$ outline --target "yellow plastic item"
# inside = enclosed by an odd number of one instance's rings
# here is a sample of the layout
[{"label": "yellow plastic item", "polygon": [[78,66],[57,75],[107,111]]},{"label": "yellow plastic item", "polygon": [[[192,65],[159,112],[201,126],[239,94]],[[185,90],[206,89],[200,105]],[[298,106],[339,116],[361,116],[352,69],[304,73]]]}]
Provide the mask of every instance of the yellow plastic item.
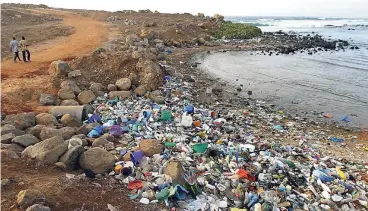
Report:
[{"label": "yellow plastic item", "polygon": [[340,167],[336,166],[336,170],[338,174],[341,179],[346,180],[346,177],[344,173],[342,172]]},{"label": "yellow plastic item", "polygon": [[116,173],[120,173],[120,172],[123,167],[122,165],[118,165],[114,167],[116,168],[114,169]]},{"label": "yellow plastic item", "polygon": [[231,210],[229,211],[249,211],[246,209],[232,208],[231,208]]},{"label": "yellow plastic item", "polygon": [[219,139],[220,140],[217,140],[216,144],[223,144],[223,140]]}]

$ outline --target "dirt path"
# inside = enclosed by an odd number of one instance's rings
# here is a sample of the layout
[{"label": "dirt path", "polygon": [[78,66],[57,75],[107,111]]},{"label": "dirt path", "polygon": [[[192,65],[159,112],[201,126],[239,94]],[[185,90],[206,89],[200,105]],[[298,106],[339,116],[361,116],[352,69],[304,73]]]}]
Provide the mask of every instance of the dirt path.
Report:
[{"label": "dirt path", "polygon": [[31,10],[34,12],[46,12],[53,15],[60,16],[63,20],[64,25],[73,27],[75,32],[71,35],[66,37],[61,37],[41,43],[36,46],[30,46],[31,56],[32,63],[24,63],[23,61],[15,63],[9,58],[3,61],[1,65],[2,69],[2,82],[1,86],[2,90],[2,111],[6,113],[14,113],[22,111],[40,111],[45,110],[45,107],[39,106],[37,99],[40,93],[56,93],[56,90],[52,88],[50,77],[46,71],[50,63],[55,60],[68,60],[90,52],[102,45],[103,42],[107,41],[109,34],[109,30],[107,26],[102,23],[92,19],[68,12],[49,9],[40,11]]}]

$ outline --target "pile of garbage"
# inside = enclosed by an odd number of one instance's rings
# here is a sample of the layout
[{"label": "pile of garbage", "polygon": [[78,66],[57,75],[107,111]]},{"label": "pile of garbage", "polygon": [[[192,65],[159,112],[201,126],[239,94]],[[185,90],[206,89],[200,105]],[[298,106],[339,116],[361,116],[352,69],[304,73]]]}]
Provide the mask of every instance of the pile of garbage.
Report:
[{"label": "pile of garbage", "polygon": [[[228,210],[237,211],[254,210],[258,211],[295,210],[368,210],[368,163],[359,163],[331,157],[324,157],[307,143],[308,136],[300,135],[299,146],[284,146],[277,140],[268,139],[263,136],[261,128],[266,128],[281,137],[289,136],[296,122],[281,122],[285,116],[282,112],[269,111],[256,101],[250,101],[247,107],[231,110],[226,109],[219,103],[213,106],[196,105],[191,100],[191,85],[166,75],[161,93],[165,98],[165,104],[158,104],[146,98],[133,98],[128,100],[108,99],[107,95],[100,97],[93,103],[94,113],[89,115],[88,123],[98,122],[97,126],[86,135],[91,138],[97,138],[107,133],[119,139],[119,144],[104,147],[119,158],[109,175],[127,186],[130,198],[144,204],[162,203],[172,210]],[[93,172],[86,171],[87,176],[94,177]]]}]

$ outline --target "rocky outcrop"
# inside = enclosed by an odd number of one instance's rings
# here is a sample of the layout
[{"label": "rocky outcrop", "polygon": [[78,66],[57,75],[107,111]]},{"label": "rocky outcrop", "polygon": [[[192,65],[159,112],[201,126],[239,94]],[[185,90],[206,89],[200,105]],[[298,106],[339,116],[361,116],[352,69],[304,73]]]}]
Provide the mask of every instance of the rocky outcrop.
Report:
[{"label": "rocky outcrop", "polygon": [[41,94],[39,100],[39,102],[40,104],[45,106],[50,105],[55,105],[56,103],[56,99],[57,99],[55,95],[51,94]]},{"label": "rocky outcrop", "polygon": [[29,147],[27,146],[33,145],[41,141],[36,137],[30,134],[26,134],[24,135],[15,137],[11,142],[17,144],[18,144],[24,147]]},{"label": "rocky outcrop", "polygon": [[164,77],[164,74],[159,65],[151,60],[144,59],[140,59],[137,64],[136,67],[140,69],[140,77],[141,81],[140,85],[144,85],[148,91],[156,90],[157,89],[161,86],[163,77]]},{"label": "rocky outcrop", "polygon": [[80,157],[79,162],[82,168],[84,169],[88,169],[92,170],[95,174],[108,172],[110,170],[114,167],[115,159],[113,155],[107,151],[101,148],[97,147],[96,148],[92,148],[83,153]]},{"label": "rocky outcrop", "polygon": [[55,137],[47,139],[34,145],[27,147],[22,153],[22,157],[27,157],[38,160],[39,161],[44,164],[53,164],[57,162],[62,154],[67,150],[68,145],[61,136],[55,136]]},{"label": "rocky outcrop", "polygon": [[84,152],[84,148],[81,146],[77,146],[73,147],[66,152],[60,157],[59,161],[64,163],[66,167],[67,170],[73,170],[77,169],[78,165],[79,158],[82,153]]},{"label": "rocky outcrop", "polygon": [[151,157],[155,154],[157,154],[161,153],[164,147],[163,146],[160,141],[151,139],[146,139],[148,140],[142,140],[139,144],[139,149],[143,152],[145,156],[150,157]]},{"label": "rocky outcrop", "polygon": [[[5,118],[4,122],[9,123],[13,125],[18,129],[23,130],[28,128],[34,126],[36,121],[34,113],[21,113],[19,114],[15,114],[7,115]],[[13,133],[13,134],[17,135],[14,133]]]},{"label": "rocky outcrop", "polygon": [[36,121],[37,124],[40,125],[54,125],[58,123],[57,119],[52,115],[48,113],[41,113],[39,114],[35,117]]},{"label": "rocky outcrop", "polygon": [[59,129],[49,128],[51,127],[46,127],[42,129],[40,135],[40,139],[43,140],[51,138],[56,136],[60,136],[61,137],[65,140],[70,139],[74,134],[75,136],[75,129],[71,127],[64,127]]},{"label": "rocky outcrop", "polygon": [[80,92],[78,96],[78,100],[81,105],[90,103],[96,99],[96,97],[94,93],[92,93],[94,92],[90,90],[87,90]]},{"label": "rocky outcrop", "polygon": [[130,90],[131,84],[131,80],[128,78],[120,78],[122,79],[118,79],[115,84],[117,86],[118,90],[122,91],[126,91]]}]

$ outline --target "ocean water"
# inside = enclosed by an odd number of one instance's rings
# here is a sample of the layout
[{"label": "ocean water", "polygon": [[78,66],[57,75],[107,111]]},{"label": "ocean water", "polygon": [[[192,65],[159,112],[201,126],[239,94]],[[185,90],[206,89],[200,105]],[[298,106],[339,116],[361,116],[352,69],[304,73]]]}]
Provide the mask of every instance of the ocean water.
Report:
[{"label": "ocean water", "polygon": [[[227,17],[226,19],[234,22],[247,23],[258,25],[265,32],[282,30],[286,32],[293,31],[298,33],[307,34],[314,32],[323,36],[327,39],[343,39],[360,48],[359,50],[349,50],[334,52],[321,52],[311,55],[300,53],[293,55],[253,55],[249,52],[237,52],[215,53],[205,58],[200,67],[235,85],[242,85],[245,92],[249,89],[253,91],[253,98],[260,99],[279,105],[293,113],[303,114],[318,119],[317,113],[331,113],[333,118],[323,120],[331,121],[356,127],[368,127],[368,19],[310,18],[297,18],[285,17],[281,18],[269,17]],[[340,120],[347,115],[351,122],[347,123]]]}]

